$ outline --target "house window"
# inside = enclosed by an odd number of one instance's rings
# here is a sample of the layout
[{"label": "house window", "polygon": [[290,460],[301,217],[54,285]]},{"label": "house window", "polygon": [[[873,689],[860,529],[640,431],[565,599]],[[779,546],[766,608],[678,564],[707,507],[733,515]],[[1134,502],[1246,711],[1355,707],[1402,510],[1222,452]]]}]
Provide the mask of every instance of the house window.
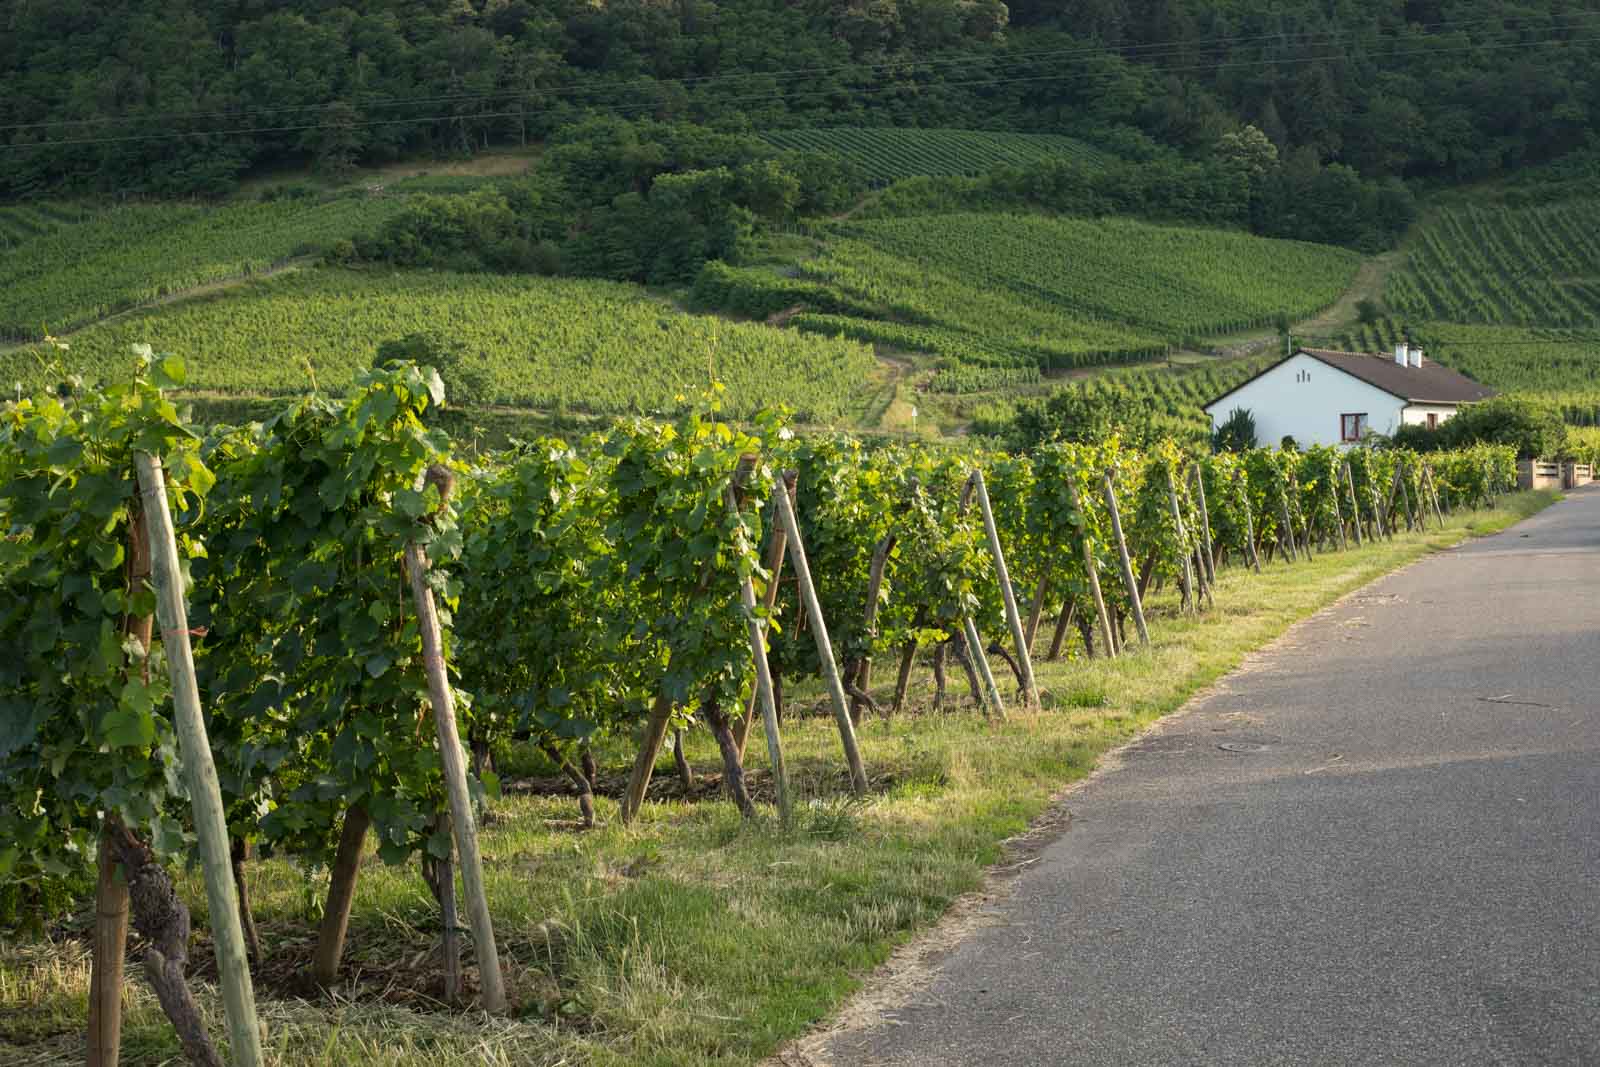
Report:
[{"label": "house window", "polygon": [[1359,442],[1367,430],[1368,422],[1368,413],[1348,413],[1341,415],[1341,442]]},{"label": "house window", "polygon": [[1438,427],[1438,414],[1434,412],[1428,412],[1426,418],[1426,425],[1429,430],[1436,430]]}]

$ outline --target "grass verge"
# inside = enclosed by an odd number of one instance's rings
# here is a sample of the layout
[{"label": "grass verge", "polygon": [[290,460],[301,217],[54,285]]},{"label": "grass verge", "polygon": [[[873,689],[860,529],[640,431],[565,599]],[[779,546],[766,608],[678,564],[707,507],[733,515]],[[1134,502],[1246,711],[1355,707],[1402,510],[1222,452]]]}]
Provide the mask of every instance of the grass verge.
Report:
[{"label": "grass verge", "polygon": [[[331,997],[302,990],[298,976],[310,957],[317,893],[315,879],[283,859],[253,863],[248,875],[268,959],[258,979],[270,1062],[283,1065],[684,1064],[755,1062],[833,1011],[896,946],[934,922],[959,896],[978,888],[1007,845],[1097,760],[1300,620],[1374,578],[1470,536],[1498,531],[1560,499],[1549,492],[1507,496],[1498,509],[1451,517],[1445,529],[1270,568],[1260,577],[1234,570],[1220,576],[1215,610],[1185,619],[1160,597],[1151,605],[1153,646],[1115,661],[1068,660],[1037,665],[1046,708],[991,726],[970,710],[869,722],[859,739],[876,791],[863,802],[847,798],[832,722],[822,715],[792,717],[784,735],[799,801],[796,825],[786,832],[768,820],[745,825],[725,801],[666,799],[648,804],[632,829],[619,826],[614,800],[600,798],[601,829],[579,834],[571,799],[512,791],[498,802],[483,837],[488,887],[507,968],[513,1014],[504,1020],[445,1010],[435,1000],[437,913],[416,871],[366,861],[345,958],[345,984]],[[25,1065],[81,1063],[88,976],[88,909],[43,940],[8,937],[0,942],[0,1063]],[[124,1064],[176,1061],[180,1051],[146,986],[129,971]],[[217,1034],[223,1030],[203,944],[196,974]],[[716,768],[713,745],[691,734],[688,755],[697,767]],[[183,885],[200,927],[204,920],[204,890],[191,873]],[[657,772],[663,797],[676,785],[669,756]],[[621,747],[602,754],[615,775],[628,755]],[[761,742],[751,748],[760,795]]]}]

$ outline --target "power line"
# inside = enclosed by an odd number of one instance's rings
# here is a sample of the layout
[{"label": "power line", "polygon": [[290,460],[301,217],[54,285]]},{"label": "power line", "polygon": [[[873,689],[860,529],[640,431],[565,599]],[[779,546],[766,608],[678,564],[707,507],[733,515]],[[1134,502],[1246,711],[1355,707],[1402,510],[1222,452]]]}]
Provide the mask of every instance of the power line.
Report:
[{"label": "power line", "polygon": [[[1192,52],[1204,52],[1241,44],[1274,41],[1331,43],[1365,32],[1365,28],[1346,30],[1322,30],[1213,38],[1203,41],[1173,41],[1121,46],[1088,45],[1074,48],[923,59],[902,59],[772,71],[752,71],[693,76],[658,81],[653,84],[688,86],[722,82],[858,71],[893,71],[993,63],[1012,64],[1056,58],[1112,56],[1145,61]],[[502,100],[525,94],[538,97],[628,92],[628,85],[574,86],[529,91],[512,89],[484,93],[440,94],[420,97],[380,99],[341,99],[309,104],[203,112],[152,112],[146,114],[46,121],[0,125],[0,131],[209,118],[242,118],[248,116],[326,110],[341,106],[385,108],[459,102]],[[1415,24],[1427,36],[1446,36],[1436,31],[1489,24],[1505,24],[1505,18],[1482,18]],[[1575,27],[1554,22],[1561,19],[1586,19],[1600,17],[1600,11],[1580,11],[1541,17],[1540,21],[1548,24],[1530,28],[1542,33],[1558,33]],[[1336,61],[1347,56],[1262,60],[1264,64],[1313,61]],[[1489,48],[1561,42],[1561,37],[1539,42],[1512,42],[1467,46]],[[1163,71],[1223,68],[1207,65],[1182,68],[1161,67]],[[1386,54],[1374,53],[1369,58],[1387,58]],[[45,143],[89,143],[65,140]]]},{"label": "power line", "polygon": [[[244,127],[225,130],[172,131],[161,133],[47,140],[0,145],[0,150],[19,151],[64,146],[179,140],[196,137],[226,137],[332,129],[351,129],[395,125],[527,117],[526,110],[366,120],[349,123],[312,123],[267,127]],[[1600,35],[1585,37],[1427,48],[1365,54],[1358,58],[1367,61],[1479,51],[1495,51],[1600,41]],[[1356,58],[1341,53],[1318,56],[1203,64],[1163,68],[1163,73],[1269,68],[1316,63],[1349,62]],[[985,85],[1005,85],[1047,81],[1063,81],[1075,76],[1066,71],[1025,77],[995,77],[939,82],[926,88],[935,90]],[[830,88],[724,98],[721,104],[744,104],[786,101],[809,97],[835,95],[839,90]],[[658,102],[646,102],[586,108],[589,112],[618,114],[656,109]],[[1124,71],[1079,71],[1077,81],[1122,78]],[[856,96],[904,90],[907,86],[893,84],[849,90]]]}]

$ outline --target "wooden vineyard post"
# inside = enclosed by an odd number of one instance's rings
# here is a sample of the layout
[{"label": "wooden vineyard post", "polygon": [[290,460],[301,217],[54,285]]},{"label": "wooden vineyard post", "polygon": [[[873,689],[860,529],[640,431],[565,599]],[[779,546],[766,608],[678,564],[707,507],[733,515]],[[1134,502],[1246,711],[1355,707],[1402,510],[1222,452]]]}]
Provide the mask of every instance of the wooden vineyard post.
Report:
[{"label": "wooden vineyard post", "polygon": [[[103,818],[97,853],[96,910],[88,1010],[87,1060],[89,1067],[116,1067],[120,1057],[121,1007],[131,903],[125,873],[120,878],[113,837],[116,827],[112,817]],[[149,580],[151,570],[148,529],[143,517],[139,495],[134,495],[129,511],[125,568],[130,593]],[[123,620],[122,635],[148,653],[152,639],[153,619],[147,615],[129,615]]]},{"label": "wooden vineyard post", "polygon": [[788,555],[798,578],[803,602],[815,639],[821,666],[849,768],[853,793],[864,796],[868,788],[837,664],[834,658],[819,600],[812,579],[795,513],[785,487],[780,485],[775,495],[778,513],[786,533]]},{"label": "wooden vineyard post", "polygon": [[1379,490],[1372,475],[1370,461],[1368,467],[1367,487],[1368,495],[1378,535],[1392,541],[1392,527],[1386,521]]},{"label": "wooden vineyard post", "polygon": [[1423,491],[1431,502],[1436,520],[1440,530],[1444,529],[1444,521],[1439,501],[1437,490],[1430,467],[1424,465],[1422,471],[1422,479]]},{"label": "wooden vineyard post", "polygon": [[[1017,606],[985,483],[981,470],[975,468],[971,476],[976,492],[991,554],[994,562],[996,577],[1002,592],[1006,615],[1015,645],[1022,677],[1024,705],[1037,708],[1039,702],[1027,636]],[[982,654],[979,648],[974,654]]]},{"label": "wooden vineyard post", "polygon": [[1353,477],[1349,463],[1345,462],[1341,468],[1343,479],[1348,490],[1352,513],[1352,533],[1357,547],[1361,547],[1363,543],[1361,510],[1359,503],[1359,499],[1354,486]]},{"label": "wooden vineyard post", "polygon": [[1077,608],[1077,601],[1075,597],[1069,597],[1065,603],[1058,617],[1050,647],[1047,653],[1047,660],[1054,661],[1059,659],[1067,634],[1075,619]]},{"label": "wooden vineyard post", "polygon": [[1025,625],[1025,637],[1031,652],[1042,617],[1045,601],[1049,591],[1051,579],[1051,562],[1047,561],[1040,576],[1031,605],[1029,617]]},{"label": "wooden vineyard post", "polygon": [[157,457],[139,451],[134,457],[141,494],[141,508],[148,533],[157,610],[172,689],[174,715],[201,859],[220,981],[234,1062],[242,1067],[259,1067],[262,1061],[261,1036],[232,870],[231,851],[220,787],[202,714],[184,598],[183,579],[166,493],[164,472]]},{"label": "wooden vineyard post", "polygon": [[1389,523],[1391,530],[1393,527],[1397,504],[1397,499],[1403,476],[1403,461],[1397,461],[1395,473],[1383,511],[1389,518]]},{"label": "wooden vineyard post", "polygon": [[476,959],[479,965],[482,1008],[493,1014],[505,1011],[506,1001],[497,948],[483,880],[482,862],[452,696],[444,659],[441,632],[432,590],[427,583],[428,561],[421,546],[412,541],[406,545],[405,554],[422,641],[424,661],[454,833]]},{"label": "wooden vineyard post", "polygon": [[[770,578],[762,599],[764,609],[769,615],[776,605],[786,546],[786,536],[780,522],[773,526],[769,542],[765,566]],[[736,741],[741,759],[746,749],[750,729],[755,715],[760,713],[760,695],[758,690],[752,694],[743,719],[737,728]],[[793,500],[794,488],[790,482],[788,490]],[[785,484],[782,478],[779,484]]]},{"label": "wooden vineyard post", "polygon": [[[897,539],[895,534],[889,533],[883,538],[875,549],[870,565],[866,607],[864,614],[864,634],[869,642],[877,636],[876,621],[884,576],[889,555],[892,551]],[[862,656],[853,679],[847,679],[850,685],[850,712],[853,723],[859,724],[863,715],[863,708],[870,700],[872,660],[870,651]]]},{"label": "wooden vineyard post", "polygon": [[1203,473],[1200,466],[1197,462],[1193,468],[1196,489],[1201,518],[1201,543],[1204,567],[1208,584],[1215,586],[1215,565],[1212,553],[1212,542],[1208,510],[1203,481]]},{"label": "wooden vineyard post", "polygon": [[1294,562],[1298,562],[1298,554],[1289,504],[1289,483],[1287,478],[1282,478],[1280,486],[1280,505],[1283,536],[1279,540],[1286,541],[1287,555],[1288,559]]},{"label": "wooden vineyard post", "polygon": [[992,704],[995,717],[1003,720],[1005,716],[1004,704],[979,632],[974,621],[970,615],[962,615],[963,636],[966,643],[969,656],[983,684],[982,692],[984,699],[986,716]]},{"label": "wooden vineyard post", "polygon": [[[765,642],[765,628],[756,612],[757,603],[752,580],[747,574],[741,582],[741,600],[746,618],[753,658],[757,675],[756,698],[762,718],[777,797],[780,818],[786,827],[792,819],[792,804],[786,767],[782,749],[776,705]],[[776,586],[776,570],[772,569],[772,585]],[[785,491],[780,484],[779,493]]]},{"label": "wooden vineyard post", "polygon": [[1110,518],[1115,545],[1117,549],[1122,576],[1128,595],[1137,630],[1142,645],[1148,647],[1150,643],[1146,620],[1142,608],[1142,603],[1122,527],[1119,510],[1114,490],[1111,471],[1107,469],[1103,474],[1103,492]]},{"label": "wooden vineyard post", "polygon": [[1083,518],[1079,531],[1079,540],[1087,575],[1107,658],[1115,658],[1115,647],[1111,634],[1111,625],[1099,581],[1097,569],[1087,530],[1087,516],[1081,505],[1073,477],[1069,475],[1066,482],[1071,509]]},{"label": "wooden vineyard post", "polygon": [[[1179,555],[1180,571],[1179,576],[1181,592],[1184,606],[1191,606],[1195,611],[1199,611],[1199,602],[1195,592],[1190,566],[1188,551],[1180,551]],[[1187,542],[1187,534],[1182,519],[1172,471],[1170,467],[1166,470],[1168,485],[1169,509],[1174,525],[1175,535],[1181,545]]]},{"label": "wooden vineyard post", "polygon": [[1243,473],[1236,468],[1233,475],[1236,487],[1239,490],[1245,524],[1246,544],[1249,560],[1258,576],[1261,572],[1260,560],[1255,538],[1252,510],[1250,504],[1247,483],[1240,487],[1238,483]]},{"label": "wooden vineyard post", "polygon": [[94,950],[89,998],[88,1067],[116,1067],[120,1057],[121,999],[129,918],[129,896],[126,881],[118,877],[118,867],[110,837],[112,830],[109,818],[101,832],[97,860],[98,872]]},{"label": "wooden vineyard post", "polygon": [[1400,469],[1400,487],[1401,499],[1405,507],[1407,526],[1408,531],[1416,531],[1420,529],[1418,509],[1413,506],[1413,497],[1406,474],[1406,468],[1403,463]]},{"label": "wooden vineyard post", "polygon": [[1311,545],[1312,535],[1310,524],[1305,519],[1303,511],[1300,505],[1300,489],[1296,475],[1291,474],[1288,481],[1291,492],[1289,496],[1293,519],[1298,521],[1304,530],[1304,535],[1299,544],[1309,562],[1314,558]]},{"label": "wooden vineyard post", "polygon": [[1334,478],[1334,484],[1331,488],[1331,497],[1335,511],[1339,545],[1340,551],[1345,551],[1348,546],[1342,508],[1339,502],[1339,490],[1337,474]]}]

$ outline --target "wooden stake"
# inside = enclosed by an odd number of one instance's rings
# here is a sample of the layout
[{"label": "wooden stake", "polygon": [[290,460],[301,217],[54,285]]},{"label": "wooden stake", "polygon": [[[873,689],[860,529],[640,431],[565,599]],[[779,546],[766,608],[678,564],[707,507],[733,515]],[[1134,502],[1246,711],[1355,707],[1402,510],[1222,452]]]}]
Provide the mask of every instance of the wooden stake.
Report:
[{"label": "wooden stake", "polygon": [[1107,470],[1103,474],[1103,493],[1110,518],[1115,545],[1117,549],[1123,579],[1142,646],[1148,647],[1150,643],[1146,620],[1142,608],[1142,601],[1128,551],[1120,518],[1120,514],[1114,490],[1111,471]]},{"label": "wooden stake", "polygon": [[[116,1067],[120,1057],[121,995],[124,979],[129,919],[129,897],[125,871],[119,876],[112,838],[114,829],[109,818],[103,821],[97,857],[96,922],[93,941],[88,1018],[88,1067]],[[140,589],[150,578],[151,566],[148,531],[139,494],[135,494],[130,502],[125,565],[126,589],[130,594]],[[150,615],[127,615],[122,619],[122,633],[148,655],[153,633],[153,619]],[[130,658],[130,675],[134,667]]]},{"label": "wooden stake", "polygon": [[111,829],[108,821],[102,828],[97,858],[98,876],[96,899],[96,918],[89,1000],[88,1067],[116,1067],[120,1057],[121,1004],[129,915],[129,894],[125,878],[120,875],[110,839]]},{"label": "wooden stake", "polygon": [[1352,532],[1357,547],[1361,547],[1363,543],[1361,510],[1359,503],[1359,499],[1354,486],[1350,463],[1344,462],[1341,468],[1345,484],[1348,490],[1352,509]]},{"label": "wooden stake", "polygon": [[1444,521],[1438,497],[1438,492],[1429,466],[1424,465],[1422,471],[1423,490],[1431,501],[1436,520],[1440,530],[1444,529]]},{"label": "wooden stake", "polygon": [[1066,636],[1074,620],[1076,614],[1077,602],[1075,598],[1069,598],[1065,603],[1058,618],[1054,633],[1052,642],[1046,658],[1051,661],[1057,660],[1061,653]]},{"label": "wooden stake", "polygon": [[977,668],[985,688],[986,697],[983,701],[986,715],[991,704],[996,718],[1003,720],[1005,716],[1005,708],[984,647],[978,630],[971,616],[963,616],[962,621],[965,640],[970,661]]},{"label": "wooden stake", "polygon": [[[869,643],[876,637],[876,620],[887,561],[897,539],[895,534],[890,533],[883,538],[875,549],[870,565],[866,607],[864,614],[864,635]],[[872,660],[870,651],[862,655],[853,682],[850,697],[850,712],[853,723],[859,725],[863,717],[866,697],[870,695]]]},{"label": "wooden stake", "polygon": [[1298,553],[1289,504],[1289,483],[1287,478],[1283,478],[1280,487],[1281,491],[1280,500],[1281,519],[1283,528],[1280,537],[1280,543],[1284,546],[1286,558],[1292,562],[1298,562]]},{"label": "wooden stake", "polygon": [[1215,586],[1215,569],[1212,551],[1212,542],[1208,510],[1203,481],[1203,471],[1198,463],[1193,466],[1194,480],[1201,517],[1201,544],[1206,580],[1209,586]]},{"label": "wooden stake", "polygon": [[975,468],[971,476],[976,492],[998,583],[1002,592],[1006,615],[1016,649],[1023,682],[1023,698],[1025,706],[1038,707],[1039,701],[1029,649],[1029,641],[1021,620],[983,476],[981,470]]},{"label": "wooden stake", "polygon": [[1293,520],[1298,523],[1304,530],[1304,536],[1301,540],[1300,545],[1308,561],[1314,559],[1311,543],[1312,539],[1310,525],[1306,520],[1300,504],[1300,490],[1296,475],[1290,475],[1289,484],[1291,491],[1289,497],[1291,504]]},{"label": "wooden stake", "polygon": [[[776,791],[780,818],[786,826],[792,819],[792,804],[777,715],[776,703],[765,642],[765,627],[756,612],[756,600],[752,579],[747,575],[742,579],[740,593],[757,677],[754,701],[759,705]],[[781,553],[783,549],[783,533],[780,527],[774,531],[773,542]],[[772,565],[768,569],[772,576],[768,592],[776,589],[778,566]],[[769,595],[766,601],[769,610],[775,597]],[[781,484],[777,491],[784,494],[785,490]],[[733,498],[730,492],[729,503],[733,507]]]},{"label": "wooden stake", "polygon": [[[1239,492],[1245,522],[1246,546],[1249,561],[1258,575],[1261,573],[1261,565],[1254,532],[1252,511],[1249,498],[1248,483],[1240,470],[1235,469],[1233,477],[1236,490]],[[1245,481],[1243,485],[1239,484],[1241,480]]]},{"label": "wooden stake", "polygon": [[441,630],[431,588],[427,584],[428,561],[421,546],[413,542],[406,546],[405,554],[422,640],[424,660],[456,846],[478,967],[482,1008],[491,1013],[504,1012],[506,1004],[503,980],[483,878],[483,868],[450,685],[443,654]]},{"label": "wooden stake", "polygon": [[1335,510],[1337,522],[1339,547],[1342,552],[1348,548],[1342,508],[1339,503],[1339,490],[1337,474],[1334,474],[1334,484],[1331,488],[1331,497]]},{"label": "wooden stake", "polygon": [[1376,535],[1392,540],[1392,534],[1391,527],[1386,523],[1384,513],[1380,491],[1376,485],[1369,460],[1367,471],[1367,493],[1377,531]]},{"label": "wooden stake", "polygon": [[1052,577],[1050,562],[1046,561],[1039,578],[1032,601],[1029,616],[1025,626],[1025,637],[1031,652],[1042,617],[1045,600],[1048,594]]},{"label": "wooden stake", "polygon": [[312,962],[312,976],[315,983],[322,988],[331,987],[336,977],[346,936],[363,846],[371,822],[364,807],[354,806],[346,810],[331,872],[328,897],[325,902]]},{"label": "wooden stake", "polygon": [[262,1061],[261,1034],[233,880],[230,845],[220,787],[203,718],[194,668],[180,562],[166,494],[164,472],[157,457],[138,451],[135,460],[151,554],[153,584],[157,595],[157,610],[172,689],[174,715],[201,858],[217,962],[234,1061],[242,1067],[259,1067]]},{"label": "wooden stake", "polygon": [[[775,524],[770,535],[765,568],[770,577],[761,602],[766,612],[769,616],[775,607],[779,592],[782,569],[785,556],[786,537],[781,524]],[[749,734],[754,718],[761,710],[759,704],[760,696],[759,691],[752,692],[744,717],[736,728],[736,740],[741,760],[746,749]],[[793,483],[786,483],[792,500],[794,492]]]},{"label": "wooden stake", "polygon": [[1115,658],[1115,647],[1111,637],[1111,625],[1100,586],[1096,564],[1087,531],[1087,514],[1081,506],[1074,478],[1070,473],[1066,481],[1070,507],[1084,519],[1078,531],[1078,537],[1099,625],[1104,641],[1106,658]]},{"label": "wooden stake", "polygon": [[819,599],[814,586],[797,520],[787,492],[781,486],[774,496],[779,517],[786,532],[788,556],[798,578],[803,601],[815,640],[821,667],[838,727],[855,795],[864,795],[868,788],[837,664],[834,659]]},{"label": "wooden stake", "polygon": [[[1194,592],[1193,579],[1191,575],[1188,551],[1180,549],[1178,557],[1180,567],[1179,578],[1183,604],[1199,611],[1199,604]],[[1175,534],[1181,545],[1187,543],[1186,529],[1182,519],[1172,471],[1169,467],[1166,472],[1168,484],[1169,508],[1174,525]]]}]

